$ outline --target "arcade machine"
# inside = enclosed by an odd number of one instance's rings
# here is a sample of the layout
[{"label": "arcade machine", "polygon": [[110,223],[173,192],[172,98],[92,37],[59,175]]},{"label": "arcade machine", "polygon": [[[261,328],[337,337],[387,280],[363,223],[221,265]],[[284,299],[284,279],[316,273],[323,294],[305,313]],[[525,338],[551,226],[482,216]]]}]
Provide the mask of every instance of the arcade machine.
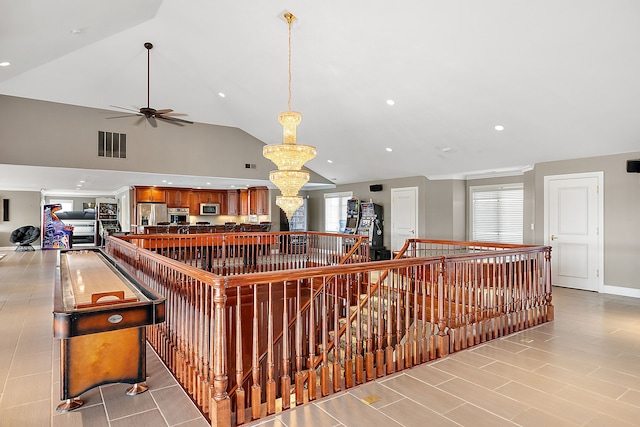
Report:
[{"label": "arcade machine", "polygon": [[118,209],[117,202],[114,200],[109,202],[99,201],[97,205],[98,219],[99,229],[98,233],[99,237],[99,246],[104,246],[106,238],[109,234],[117,233],[121,232],[121,228],[117,218],[118,218]]},{"label": "arcade machine", "polygon": [[383,211],[382,206],[371,202],[360,203],[361,211],[361,215],[357,233],[360,235],[364,235],[369,237],[371,257],[372,260],[388,259],[389,257],[383,245]]},{"label": "arcade machine", "polygon": [[343,233],[348,234],[357,234],[358,226],[360,218],[360,200],[352,198],[347,201],[347,217],[345,227]]}]

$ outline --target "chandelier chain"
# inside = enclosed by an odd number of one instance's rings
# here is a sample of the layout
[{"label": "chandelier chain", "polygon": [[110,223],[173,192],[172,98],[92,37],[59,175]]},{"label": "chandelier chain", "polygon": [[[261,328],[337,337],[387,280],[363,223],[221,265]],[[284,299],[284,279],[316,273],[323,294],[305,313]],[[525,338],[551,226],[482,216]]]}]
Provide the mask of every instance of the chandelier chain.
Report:
[{"label": "chandelier chain", "polygon": [[291,98],[292,94],[291,87],[292,76],[291,67],[291,33],[292,19],[288,19],[288,111],[291,111]]}]

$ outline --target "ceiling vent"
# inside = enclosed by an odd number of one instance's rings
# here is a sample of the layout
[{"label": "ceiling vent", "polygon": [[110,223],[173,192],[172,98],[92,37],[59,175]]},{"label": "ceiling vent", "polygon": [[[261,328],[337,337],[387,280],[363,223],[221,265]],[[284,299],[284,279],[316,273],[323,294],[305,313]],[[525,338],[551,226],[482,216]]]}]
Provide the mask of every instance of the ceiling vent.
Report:
[{"label": "ceiling vent", "polygon": [[117,133],[102,131],[98,131],[98,157],[126,158],[126,134]]}]

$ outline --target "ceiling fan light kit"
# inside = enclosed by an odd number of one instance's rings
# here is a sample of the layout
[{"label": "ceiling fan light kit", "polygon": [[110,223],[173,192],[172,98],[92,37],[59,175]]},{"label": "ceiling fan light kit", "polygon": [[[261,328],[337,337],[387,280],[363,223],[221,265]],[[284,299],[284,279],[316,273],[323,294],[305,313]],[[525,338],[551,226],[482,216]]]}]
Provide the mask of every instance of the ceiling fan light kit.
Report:
[{"label": "ceiling fan light kit", "polygon": [[[185,124],[193,124],[193,122],[175,117],[176,116],[182,116],[186,114],[174,113],[172,109],[155,109],[150,107],[150,51],[153,47],[152,42],[145,42],[144,46],[147,50],[147,107],[141,107],[134,115],[111,117],[112,118],[117,118],[133,116],[141,116],[139,122],[145,119],[145,118],[152,127],[157,127],[157,123],[156,119],[170,123],[175,125],[182,126]],[[113,107],[131,111],[136,111],[125,108],[115,106]]]}]

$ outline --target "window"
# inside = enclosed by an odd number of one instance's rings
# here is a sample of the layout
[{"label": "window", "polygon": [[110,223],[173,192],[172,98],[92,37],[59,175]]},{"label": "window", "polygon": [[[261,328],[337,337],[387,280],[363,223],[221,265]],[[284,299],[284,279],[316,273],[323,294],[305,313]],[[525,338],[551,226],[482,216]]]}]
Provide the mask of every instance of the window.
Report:
[{"label": "window", "polygon": [[52,199],[50,199],[49,204],[57,204],[61,205],[61,207],[60,211],[73,211],[73,204],[74,206],[73,200]]},{"label": "window", "polygon": [[328,193],[324,195],[325,201],[325,232],[342,232],[345,228],[347,216],[347,202],[352,196],[352,192],[344,192],[340,193]]},{"label": "window", "polygon": [[476,241],[523,244],[523,188],[522,184],[511,185],[470,187],[470,217],[471,240]]}]

